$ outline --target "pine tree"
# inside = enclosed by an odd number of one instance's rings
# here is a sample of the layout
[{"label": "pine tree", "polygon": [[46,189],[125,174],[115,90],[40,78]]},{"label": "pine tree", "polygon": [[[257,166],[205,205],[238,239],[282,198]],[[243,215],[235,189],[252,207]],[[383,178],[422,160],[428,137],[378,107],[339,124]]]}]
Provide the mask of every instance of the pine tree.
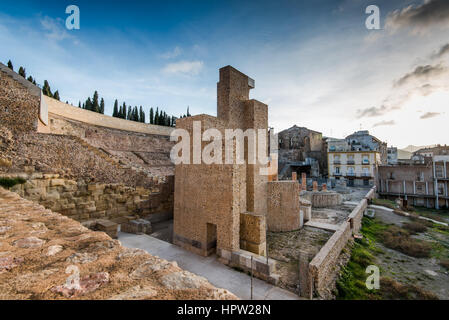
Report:
[{"label": "pine tree", "polygon": [[26,79],[30,82],[33,83],[33,81],[34,81],[32,76],[30,76]]},{"label": "pine tree", "polygon": [[21,66],[19,69],[18,74],[22,76],[24,78],[26,78],[26,70]]},{"label": "pine tree", "polygon": [[187,117],[190,117],[191,115],[189,111],[189,105],[187,108]]},{"label": "pine tree", "polygon": [[10,59],[7,64],[8,68],[12,70],[13,72],[14,70],[14,68],[12,63]]},{"label": "pine tree", "polygon": [[101,114],[104,114],[105,106],[105,102],[103,98],[101,98],[100,106],[100,110],[99,110]]},{"label": "pine tree", "polygon": [[113,117],[118,117],[118,111],[119,113],[118,104],[118,100],[116,99],[114,103],[113,113]]},{"label": "pine tree", "polygon": [[139,115],[139,122],[145,123],[145,114],[143,110],[142,106],[140,106]]},{"label": "pine tree", "polygon": [[79,100],[79,104],[78,107],[81,108],[81,102]]},{"label": "pine tree", "polygon": [[59,93],[58,90],[56,91],[55,92],[53,96],[53,98],[59,101],[60,99]]},{"label": "pine tree", "polygon": [[53,95],[51,91],[51,89],[47,80],[44,80],[44,85],[42,89],[44,95],[48,96],[49,97],[53,97]]},{"label": "pine tree", "polygon": [[149,122],[150,120],[150,124],[154,124],[154,111],[152,106],[150,109],[149,118],[150,116]]}]

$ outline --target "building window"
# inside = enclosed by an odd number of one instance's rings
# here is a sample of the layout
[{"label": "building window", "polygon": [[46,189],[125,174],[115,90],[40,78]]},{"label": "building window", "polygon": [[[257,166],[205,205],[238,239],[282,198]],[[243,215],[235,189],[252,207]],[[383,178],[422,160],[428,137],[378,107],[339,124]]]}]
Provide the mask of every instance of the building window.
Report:
[{"label": "building window", "polygon": [[444,195],[444,184],[442,183],[438,183],[438,194],[440,195]]},{"label": "building window", "polygon": [[369,155],[363,155],[362,158],[362,164],[369,164]]},{"label": "building window", "polygon": [[389,172],[389,179],[394,180],[394,172]]},{"label": "building window", "polygon": [[439,178],[444,178],[444,167],[442,166],[435,166],[436,173],[436,177]]},{"label": "building window", "polygon": [[338,175],[342,172],[340,172],[340,167],[335,167],[335,174]]},{"label": "building window", "polygon": [[354,176],[355,174],[354,167],[348,167],[348,173],[347,171],[348,176]]}]

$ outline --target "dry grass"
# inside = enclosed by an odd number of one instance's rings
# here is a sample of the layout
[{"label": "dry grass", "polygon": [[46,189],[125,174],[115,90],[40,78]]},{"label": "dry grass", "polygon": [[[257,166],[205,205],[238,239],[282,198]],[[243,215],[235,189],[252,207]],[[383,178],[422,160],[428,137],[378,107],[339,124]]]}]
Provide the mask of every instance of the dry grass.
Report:
[{"label": "dry grass", "polygon": [[383,299],[396,300],[439,300],[438,296],[415,285],[406,284],[400,283],[391,278],[383,277],[380,280],[380,288],[382,295]]},{"label": "dry grass", "polygon": [[413,222],[409,222],[403,223],[403,228],[407,230],[412,234],[422,233],[423,232],[427,231],[427,226],[423,223],[415,221]]},{"label": "dry grass", "polygon": [[380,239],[385,246],[392,249],[399,251],[407,255],[418,258],[425,258],[430,257],[432,247],[430,243],[425,241],[421,241],[410,237],[410,233],[405,230],[400,228],[396,226],[390,226],[389,228],[382,232]]}]

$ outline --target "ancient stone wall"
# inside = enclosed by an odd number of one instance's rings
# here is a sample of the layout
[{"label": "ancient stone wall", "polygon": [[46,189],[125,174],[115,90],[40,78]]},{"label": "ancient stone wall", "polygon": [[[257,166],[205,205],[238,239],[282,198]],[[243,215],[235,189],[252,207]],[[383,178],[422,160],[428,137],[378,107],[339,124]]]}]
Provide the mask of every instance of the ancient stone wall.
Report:
[{"label": "ancient stone wall", "polygon": [[106,127],[121,130],[141,133],[153,135],[162,135],[169,136],[174,129],[170,127],[153,125],[121,119],[82,109],[67,104],[46,96],[44,96],[45,101],[48,106],[49,118],[55,115],[68,119],[81,122],[89,125]]},{"label": "ancient stone wall", "polygon": [[80,222],[95,219],[105,219],[120,222],[121,217],[132,215],[145,216],[160,213],[173,213],[173,176],[164,182],[154,184],[151,189],[127,187],[122,184],[112,184],[86,183],[82,180],[76,181],[62,178],[57,174],[46,174],[38,173],[26,174],[19,174],[0,175],[4,177],[21,177],[27,180],[26,183],[14,186],[11,190],[25,198],[40,204],[46,208],[62,214]]},{"label": "ancient stone wall", "polygon": [[[320,250],[317,255],[313,258],[308,267],[308,277],[302,277],[303,282],[299,285],[313,291],[307,292],[301,291],[304,296],[312,296],[314,293],[320,297],[328,297],[332,295],[329,291],[330,285],[335,279],[336,276],[335,271],[336,263],[341,252],[353,235],[359,232],[364,212],[367,206],[369,200],[375,196],[376,187],[373,187],[360,202],[352,212],[346,221],[340,225],[338,229]],[[310,280],[312,285],[308,285]]]},{"label": "ancient stone wall", "polygon": [[298,181],[289,181],[274,181],[268,182],[268,201],[267,218],[268,230],[276,232],[281,231],[290,231],[300,229],[303,223],[303,218],[301,214],[299,198],[299,185]]},{"label": "ancient stone wall", "polygon": [[311,202],[313,208],[317,208],[330,207],[335,206],[341,204],[343,200],[342,195],[336,192],[326,191],[302,191],[300,195]]},{"label": "ancient stone wall", "polygon": [[328,295],[328,291],[330,287],[330,283],[335,280],[335,274],[334,269],[339,256],[342,250],[346,245],[352,235],[352,231],[349,222],[344,222],[325,244],[309,264],[309,274],[312,280],[314,290],[317,295],[322,297]]},{"label": "ancient stone wall", "polygon": [[[180,299],[195,299],[199,300],[212,299],[236,299],[237,297],[223,289],[217,289],[204,278],[197,276],[178,267],[176,262],[170,262],[151,255],[142,250],[122,247],[119,241],[113,240],[103,232],[93,232],[74,220],[53,212],[33,202],[23,199],[18,195],[0,188],[0,274],[0,300],[45,300],[68,299],[105,300],[132,300],[155,299],[159,300]],[[79,287],[71,288],[65,285],[69,276],[79,272]]]},{"label": "ancient stone wall", "polygon": [[38,127],[38,121],[40,101],[40,89],[32,84],[27,80],[12,71],[2,64],[0,64],[0,127],[6,127],[16,132],[23,132],[36,131]]},{"label": "ancient stone wall", "polygon": [[168,135],[160,135],[129,131],[115,129],[81,122],[50,113],[50,131],[54,134],[73,135],[82,139],[91,145],[101,150],[111,157],[126,165],[131,166],[155,175],[165,176],[174,174],[174,165],[170,159],[170,151],[174,144],[170,139]]},{"label": "ancient stone wall", "polygon": [[265,216],[261,215],[257,215],[250,213],[241,213],[240,216],[240,249],[248,251],[261,255],[266,255],[266,221]]}]

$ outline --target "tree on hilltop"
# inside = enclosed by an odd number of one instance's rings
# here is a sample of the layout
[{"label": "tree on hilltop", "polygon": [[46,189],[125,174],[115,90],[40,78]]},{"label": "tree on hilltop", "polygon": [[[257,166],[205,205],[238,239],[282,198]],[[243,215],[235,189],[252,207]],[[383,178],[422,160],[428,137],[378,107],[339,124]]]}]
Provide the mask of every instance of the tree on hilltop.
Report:
[{"label": "tree on hilltop", "polygon": [[8,68],[12,70],[13,72],[14,70],[14,68],[12,63],[10,59],[7,64]]},{"label": "tree on hilltop", "polygon": [[56,91],[55,92],[53,96],[53,98],[59,101],[60,99],[59,93],[58,90]]},{"label": "tree on hilltop", "polygon": [[19,69],[18,74],[24,78],[26,78],[26,71],[24,67],[23,69],[22,65]]},{"label": "tree on hilltop", "polygon": [[49,97],[53,97],[53,94],[52,94],[50,86],[47,80],[44,80],[44,85],[42,89],[44,95],[48,96]]}]

